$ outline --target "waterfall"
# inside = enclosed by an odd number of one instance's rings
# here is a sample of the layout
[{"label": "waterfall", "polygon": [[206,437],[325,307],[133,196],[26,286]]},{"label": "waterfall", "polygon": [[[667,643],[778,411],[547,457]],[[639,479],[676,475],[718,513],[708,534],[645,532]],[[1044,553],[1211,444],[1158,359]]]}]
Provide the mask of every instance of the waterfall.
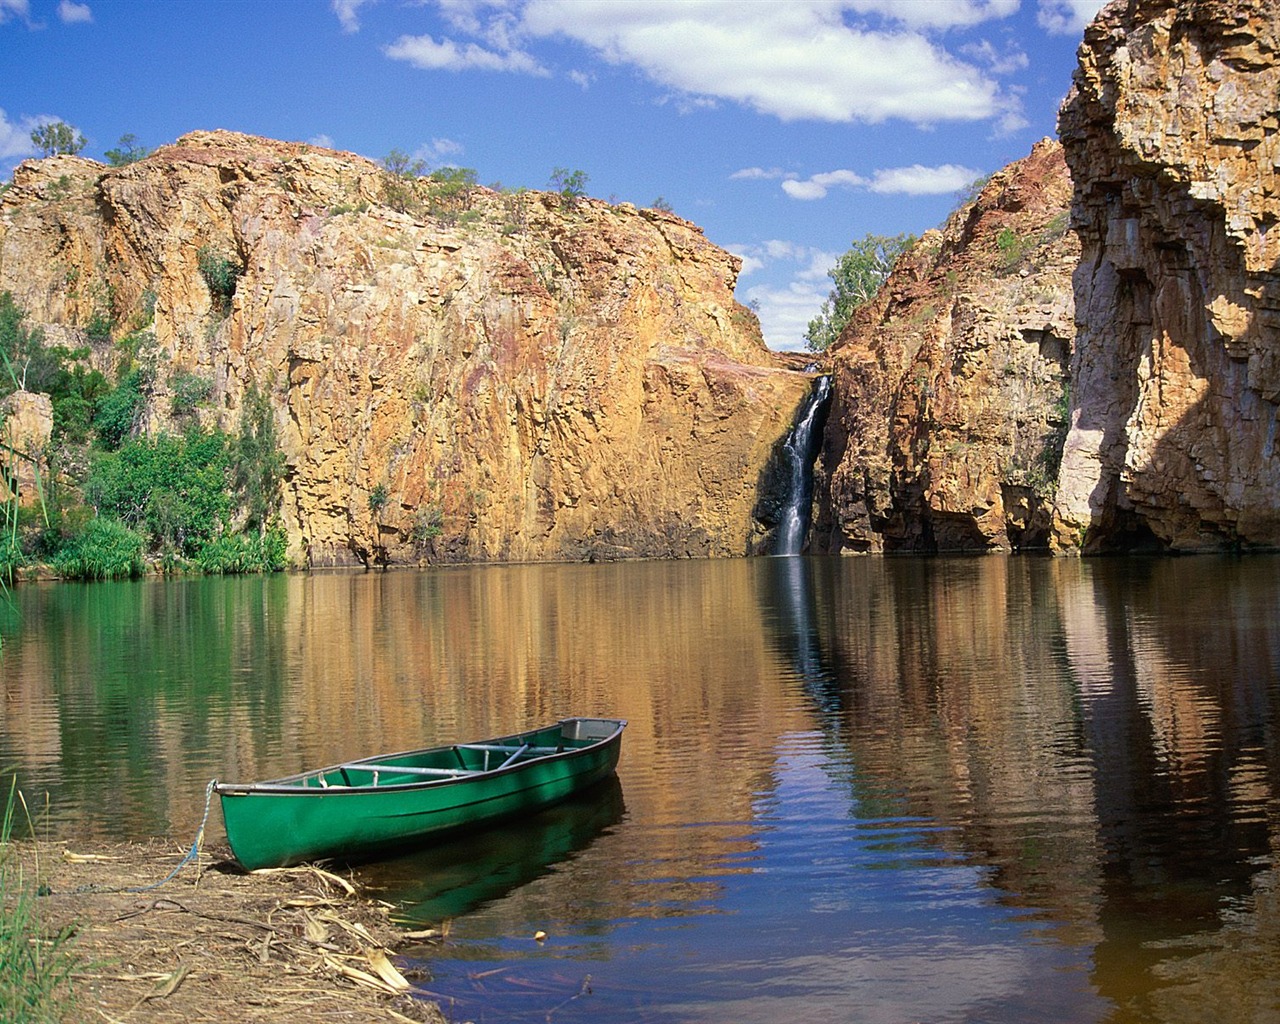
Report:
[{"label": "waterfall", "polygon": [[782,451],[787,479],[787,492],[781,517],[778,525],[773,554],[778,555],[797,555],[801,553],[809,529],[813,496],[813,467],[822,439],[822,428],[831,393],[831,377],[821,376],[816,379],[813,389],[800,410],[796,423],[784,443]]}]

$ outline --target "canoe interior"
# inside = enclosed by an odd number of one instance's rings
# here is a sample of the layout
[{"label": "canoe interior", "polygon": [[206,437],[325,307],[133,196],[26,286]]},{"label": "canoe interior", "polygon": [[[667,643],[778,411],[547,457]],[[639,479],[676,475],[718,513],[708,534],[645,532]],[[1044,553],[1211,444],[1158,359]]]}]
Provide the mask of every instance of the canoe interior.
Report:
[{"label": "canoe interior", "polygon": [[534,760],[590,747],[610,738],[625,724],[618,720],[574,718],[540,729],[472,743],[462,743],[423,750],[375,756],[318,769],[281,779],[242,786],[223,784],[218,788],[223,792],[286,790],[361,790],[420,785],[472,778],[501,769],[511,768]]}]

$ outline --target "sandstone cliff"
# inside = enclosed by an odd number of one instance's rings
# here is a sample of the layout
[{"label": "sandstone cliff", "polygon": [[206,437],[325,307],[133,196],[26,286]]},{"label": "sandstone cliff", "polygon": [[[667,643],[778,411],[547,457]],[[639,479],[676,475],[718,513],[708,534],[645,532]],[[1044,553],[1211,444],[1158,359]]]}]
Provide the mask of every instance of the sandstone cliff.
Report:
[{"label": "sandstone cliff", "polygon": [[1067,227],[1071,184],[1059,145],[1046,139],[1026,158],[991,176],[975,200],[956,211],[941,230],[927,232],[901,260],[875,300],[861,308],[827,356],[836,389],[821,461],[813,550],[835,552],[917,552],[1032,548],[1049,544],[1052,496],[1065,424],[1067,367],[1074,335],[1071,277],[1079,246]]},{"label": "sandstone cliff", "polygon": [[1274,229],[1280,217],[1280,116],[1275,98],[1280,90],[1280,4],[1270,0],[1131,0],[1109,4],[1086,32],[1072,92],[1061,111],[1059,129],[1076,184],[1073,215],[1084,249],[1075,287],[1080,326],[1072,368],[1073,403],[1058,500],[1064,541],[1095,549],[1155,546],[1181,550],[1280,544],[1280,460],[1274,443],[1280,418],[1280,245]]},{"label": "sandstone cliff", "polygon": [[[351,154],[221,132],[196,132],[128,167],[113,169],[72,156],[22,164],[0,200],[0,281],[36,324],[77,329],[107,317],[119,335],[140,328],[159,369],[148,407],[149,430],[166,427],[171,389],[182,374],[212,382],[210,420],[232,430],[250,387],[270,393],[287,466],[283,514],[293,556],[310,565],[745,554],[760,535],[752,516],[758,477],[810,383],[765,349],[754,317],[732,298],[739,260],[709,243],[695,226],[668,213],[537,192],[506,194],[484,189],[433,197],[420,181],[396,201],[382,168]],[[200,271],[202,251],[243,266],[232,296],[217,295]]]}]

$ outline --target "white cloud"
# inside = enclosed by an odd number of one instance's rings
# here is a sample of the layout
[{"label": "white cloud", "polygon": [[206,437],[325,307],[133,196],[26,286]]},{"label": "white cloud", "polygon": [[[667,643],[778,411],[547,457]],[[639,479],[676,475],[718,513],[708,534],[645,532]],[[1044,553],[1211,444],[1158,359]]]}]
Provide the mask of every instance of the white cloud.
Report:
[{"label": "white cloud", "polygon": [[458,71],[470,69],[521,73],[545,77],[549,74],[532,56],[521,50],[501,51],[486,49],[474,43],[460,44],[449,38],[443,38],[438,42],[430,35],[416,36],[403,35],[394,43],[384,47],[384,53],[392,59],[403,60],[423,70],[437,70]]},{"label": "white cloud", "polygon": [[10,122],[4,110],[0,108],[0,160],[9,163],[35,155],[37,151],[30,137],[33,130],[43,124],[58,120],[46,115],[30,118],[24,118],[15,124]]},{"label": "white cloud", "polygon": [[803,201],[812,201],[824,198],[832,188],[864,189],[878,194],[931,195],[947,194],[960,189],[979,176],[979,171],[951,163],[929,168],[916,163],[912,166],[876,170],[869,178],[847,169],[822,172],[805,179],[792,178],[782,181],[781,188],[791,198]]},{"label": "white cloud", "polygon": [[964,187],[981,175],[976,169],[953,164],[946,164],[935,167],[926,167],[918,164],[910,166],[876,171],[869,187],[872,192],[880,194],[939,195],[952,193]]},{"label": "white cloud", "polygon": [[816,174],[805,180],[787,180],[782,182],[782,190],[793,198],[801,200],[813,200],[824,198],[832,187],[854,188],[872,185],[868,180],[852,171],[842,169]]},{"label": "white cloud", "polygon": [[1080,33],[1105,4],[1106,0],[1039,0],[1037,20],[1042,27],[1054,34],[1070,35]]},{"label": "white cloud", "polygon": [[323,148],[331,149],[334,148],[334,140],[328,134],[320,133],[308,139],[308,144]]},{"label": "white cloud", "polygon": [[[919,123],[998,117],[1004,105],[998,86],[973,65],[961,61],[910,28],[874,29],[846,24],[844,14],[860,6],[853,0],[745,4],[703,0],[655,4],[642,0],[530,0],[523,9],[522,29],[532,37],[562,36],[586,45],[610,63],[635,66],[657,84],[689,96],[734,101],[783,120],[810,119],[844,122],[900,118]],[[893,7],[897,22],[945,20],[928,14],[912,16],[910,11],[935,7],[931,3],[862,3],[868,10]],[[997,5],[947,2],[941,4],[953,22],[960,11],[994,10]]]},{"label": "white cloud", "polygon": [[584,91],[589,88],[593,80],[592,76],[585,72],[577,70],[571,70],[567,76],[571,82],[578,86]]},{"label": "white cloud", "polygon": [[[968,55],[949,52],[929,34],[1005,17],[1017,9],[1020,0],[789,0],[785,3],[744,3],[726,0],[434,0],[453,37],[403,36],[384,51],[390,56],[429,70],[494,70],[536,75],[551,74],[528,50],[532,40],[559,39],[577,42],[605,62],[637,69],[683,111],[730,101],[785,121],[804,119],[878,123],[894,117],[918,124],[1000,119],[1015,102],[993,76],[1017,69],[1017,58],[981,51]],[[353,25],[360,0],[331,0],[340,17]],[[581,70],[564,73],[582,87]]]},{"label": "white cloud", "polygon": [[848,0],[847,7],[860,13],[874,13],[914,28],[946,29],[971,26],[985,21],[1007,17],[1015,13],[1020,5],[1020,0]]},{"label": "white cloud", "polygon": [[772,168],[766,169],[758,167],[749,167],[733,172],[730,176],[730,180],[774,180],[789,177],[795,177],[795,175],[789,175],[780,168]]},{"label": "white cloud", "polygon": [[0,25],[12,18],[16,18],[23,21],[30,25],[30,13],[29,0],[0,0]]},{"label": "white cloud", "polygon": [[74,2],[74,0],[60,0],[57,10],[59,19],[66,24],[72,24],[93,23],[92,11],[87,4]]},{"label": "white cloud", "polygon": [[460,155],[464,152],[464,146],[456,141],[446,138],[434,138],[428,142],[416,148],[413,154],[413,159],[423,161],[430,165],[435,165],[449,157]]},{"label": "white cloud", "polygon": [[966,45],[960,48],[960,52],[971,59],[986,65],[994,75],[1007,75],[1027,69],[1030,65],[1030,60],[1027,54],[1014,43],[1010,42],[1003,53],[997,50],[991,41],[984,39],[979,42]]},{"label": "white cloud", "polygon": [[359,18],[359,9],[368,4],[373,0],[331,0],[331,8],[338,18],[344,33],[352,34],[358,32],[360,27]]},{"label": "white cloud", "polygon": [[740,300],[755,304],[767,344],[777,350],[804,350],[804,337],[810,320],[817,316],[830,290],[829,270],[837,261],[839,254],[785,240],[773,239],[756,243],[730,244],[725,247],[743,259],[742,277],[768,277],[740,289]]}]

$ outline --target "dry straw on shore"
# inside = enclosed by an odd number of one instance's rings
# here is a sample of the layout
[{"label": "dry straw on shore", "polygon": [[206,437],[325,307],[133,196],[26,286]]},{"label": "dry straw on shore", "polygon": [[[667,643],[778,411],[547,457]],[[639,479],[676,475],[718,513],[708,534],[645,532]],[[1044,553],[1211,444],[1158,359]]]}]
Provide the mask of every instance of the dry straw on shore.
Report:
[{"label": "dry straw on shore", "polygon": [[117,845],[86,852],[60,844],[25,841],[9,846],[28,879],[38,880],[38,912],[45,935],[71,931],[73,1005],[65,1019],[120,1024],[215,1021],[267,1022],[398,1021],[444,1023],[436,1005],[414,994],[414,982],[392,964],[393,950],[427,938],[401,931],[390,923],[387,905],[361,897],[345,878],[312,867],[248,873],[237,871],[224,851],[201,854],[196,862],[159,888],[145,889],[167,874],[183,852],[163,843]]}]

